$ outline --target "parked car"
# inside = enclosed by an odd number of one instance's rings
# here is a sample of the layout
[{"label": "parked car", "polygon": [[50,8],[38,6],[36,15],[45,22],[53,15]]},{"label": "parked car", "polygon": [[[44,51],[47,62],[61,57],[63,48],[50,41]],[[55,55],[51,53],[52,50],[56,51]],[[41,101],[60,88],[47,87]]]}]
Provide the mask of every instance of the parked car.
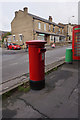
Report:
[{"label": "parked car", "polygon": [[6,47],[9,49],[16,50],[20,50],[21,49],[21,45],[20,47],[19,45],[14,43],[9,43],[11,44]]}]

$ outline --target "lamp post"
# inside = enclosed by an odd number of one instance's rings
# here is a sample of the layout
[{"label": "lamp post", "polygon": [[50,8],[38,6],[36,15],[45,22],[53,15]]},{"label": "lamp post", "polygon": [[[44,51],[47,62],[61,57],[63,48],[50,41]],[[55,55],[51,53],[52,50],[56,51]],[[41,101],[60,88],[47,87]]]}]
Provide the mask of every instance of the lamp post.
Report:
[{"label": "lamp post", "polygon": [[68,19],[68,25],[70,23],[70,19],[73,17],[76,17],[74,16],[70,16]]},{"label": "lamp post", "polygon": [[76,16],[70,16],[68,19],[67,31],[67,39],[68,41],[69,34],[69,30],[70,18],[75,17]]}]

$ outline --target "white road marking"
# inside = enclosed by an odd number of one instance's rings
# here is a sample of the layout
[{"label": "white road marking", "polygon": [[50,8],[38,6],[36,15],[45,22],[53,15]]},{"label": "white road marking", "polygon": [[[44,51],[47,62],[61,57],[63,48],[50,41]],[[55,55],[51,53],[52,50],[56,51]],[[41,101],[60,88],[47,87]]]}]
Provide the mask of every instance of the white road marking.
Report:
[{"label": "white road marking", "polygon": [[17,63],[13,63],[9,65],[11,65],[11,66],[19,64]]}]

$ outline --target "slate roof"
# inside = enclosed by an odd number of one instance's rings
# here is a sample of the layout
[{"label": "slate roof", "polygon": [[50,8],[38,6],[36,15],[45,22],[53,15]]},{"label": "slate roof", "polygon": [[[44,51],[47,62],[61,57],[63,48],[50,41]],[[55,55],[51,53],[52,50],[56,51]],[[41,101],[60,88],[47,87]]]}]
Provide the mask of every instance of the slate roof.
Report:
[{"label": "slate roof", "polygon": [[32,16],[34,20],[35,19],[40,20],[47,23],[52,24],[55,26],[57,26],[61,28],[65,28],[53,22],[51,22],[48,20],[35,15],[28,13],[28,15]]}]

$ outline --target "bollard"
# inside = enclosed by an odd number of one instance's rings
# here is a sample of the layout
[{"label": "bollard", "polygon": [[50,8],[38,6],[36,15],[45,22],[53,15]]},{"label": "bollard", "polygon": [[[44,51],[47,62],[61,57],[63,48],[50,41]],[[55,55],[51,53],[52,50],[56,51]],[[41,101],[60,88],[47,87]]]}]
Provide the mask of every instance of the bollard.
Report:
[{"label": "bollard", "polygon": [[48,43],[47,42],[43,40],[33,40],[31,41],[27,41],[26,44],[28,44],[29,52],[29,68],[30,78],[29,82],[30,80],[30,85],[31,89],[36,90],[40,90],[45,87],[45,55],[46,49],[44,48],[44,44]]}]

